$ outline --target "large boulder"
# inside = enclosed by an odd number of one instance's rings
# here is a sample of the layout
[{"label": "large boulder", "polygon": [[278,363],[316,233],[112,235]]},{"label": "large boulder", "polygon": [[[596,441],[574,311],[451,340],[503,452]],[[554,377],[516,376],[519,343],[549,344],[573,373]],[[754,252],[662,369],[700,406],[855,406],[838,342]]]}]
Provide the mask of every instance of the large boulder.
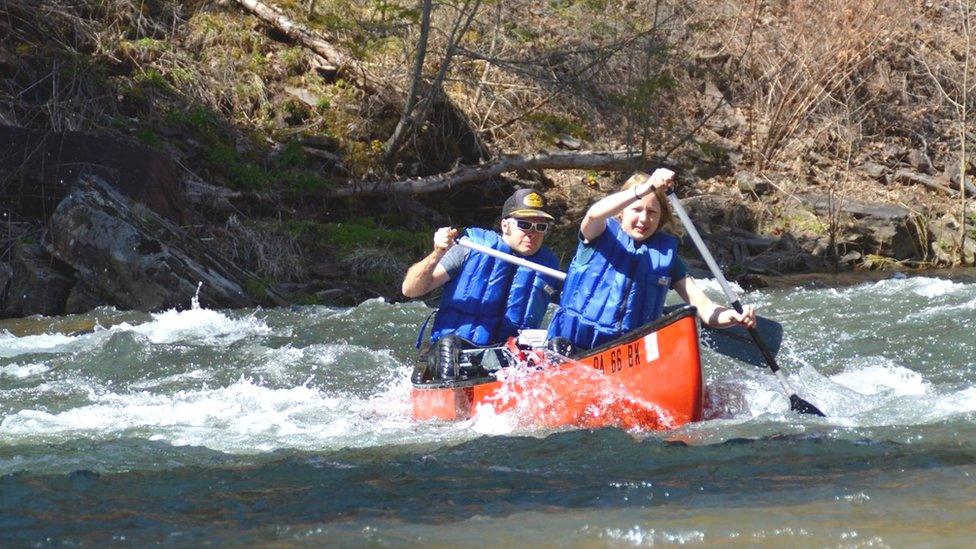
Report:
[{"label": "large boulder", "polygon": [[9,280],[4,298],[0,303],[0,317],[6,318],[26,316],[38,314],[48,316],[64,314],[64,303],[75,282],[70,270],[61,265],[38,244],[23,242],[18,242],[12,247]]},{"label": "large boulder", "polygon": [[930,249],[934,263],[941,265],[954,265],[961,260],[963,263],[971,265],[976,264],[976,238],[969,236],[964,241],[962,258],[959,256],[960,244],[959,223],[956,217],[950,213],[946,213],[941,218],[928,221],[928,231],[931,236]]},{"label": "large boulder", "polygon": [[129,201],[99,176],[82,175],[75,187],[61,202],[51,217],[45,245],[51,254],[74,269],[79,280],[98,297],[119,308],[149,311],[171,308],[186,308],[201,282],[200,303],[212,307],[249,307],[264,303],[283,303],[279,297],[265,290],[256,278],[212,253],[175,224],[139,203]]},{"label": "large boulder", "polygon": [[828,218],[832,215],[837,214],[837,240],[858,245],[860,253],[880,255],[898,260],[921,260],[925,252],[920,246],[918,231],[910,211],[906,208],[896,205],[880,203],[864,202],[845,198],[814,194],[805,194],[796,196],[802,203],[819,214]]}]

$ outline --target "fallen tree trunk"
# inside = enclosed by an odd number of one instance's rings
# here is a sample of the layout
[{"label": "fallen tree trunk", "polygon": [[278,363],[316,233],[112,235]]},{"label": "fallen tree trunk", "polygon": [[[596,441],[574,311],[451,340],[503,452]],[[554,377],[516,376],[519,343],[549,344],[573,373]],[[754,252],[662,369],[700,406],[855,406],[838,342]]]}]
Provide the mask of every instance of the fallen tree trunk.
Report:
[{"label": "fallen tree trunk", "polygon": [[[905,181],[920,184],[931,189],[938,191],[951,197],[959,197],[959,191],[949,186],[949,182],[943,183],[940,179],[908,170],[902,169],[896,171],[893,178],[898,181]],[[976,187],[967,182],[963,185],[967,195],[970,197],[976,196]]]},{"label": "fallen tree trunk", "polygon": [[366,196],[397,193],[416,194],[431,193],[457,185],[486,180],[504,173],[522,170],[547,169],[598,169],[625,170],[646,159],[640,151],[623,151],[562,151],[520,155],[516,154],[502,155],[481,164],[472,166],[460,166],[451,171],[426,177],[392,182],[369,182],[338,188],[326,193],[330,197]]},{"label": "fallen tree trunk", "polygon": [[313,31],[292,21],[277,8],[263,3],[257,0],[235,0],[236,2],[263,21],[323,58],[334,67],[337,74],[350,81],[369,93],[375,93],[382,88],[374,77],[370,75],[361,64],[341,52]]}]

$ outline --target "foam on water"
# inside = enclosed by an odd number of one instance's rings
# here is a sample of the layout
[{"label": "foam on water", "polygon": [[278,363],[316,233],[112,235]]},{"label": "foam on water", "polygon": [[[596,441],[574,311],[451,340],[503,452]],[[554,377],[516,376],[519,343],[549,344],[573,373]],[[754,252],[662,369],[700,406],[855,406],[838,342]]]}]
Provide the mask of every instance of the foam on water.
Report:
[{"label": "foam on water", "polygon": [[6,416],[0,423],[0,439],[8,443],[58,442],[82,436],[99,440],[111,439],[123,436],[141,436],[178,445],[202,446],[230,453],[264,452],[280,448],[329,449],[369,445],[377,442],[376,435],[390,429],[401,430],[409,426],[404,386],[397,384],[367,399],[352,398],[343,394],[328,394],[308,385],[276,390],[261,386],[250,379],[242,379],[226,387],[178,392],[174,394],[155,394],[145,391],[122,394],[110,393],[92,395],[92,403],[57,413],[36,409],[25,409]]},{"label": "foam on water", "polygon": [[[0,441],[7,443],[60,442],[80,437],[97,440],[137,437],[243,454],[290,448],[314,450],[418,442],[448,443],[488,434],[547,434],[546,418],[576,413],[570,424],[582,427],[609,425],[640,431],[644,420],[666,426],[668,419],[657,409],[591,377],[597,372],[590,367],[571,373],[552,371],[546,384],[528,385],[513,372],[499,398],[512,400],[501,412],[484,408],[471,420],[452,424],[412,422],[409,411],[411,353],[403,351],[412,341],[390,340],[390,333],[410,333],[427,313],[427,307],[372,300],[348,309],[311,308],[263,311],[242,315],[199,308],[154,314],[144,324],[120,324],[79,335],[48,334],[22,337],[0,334],[0,359],[33,353],[45,356],[0,363],[0,378],[18,383],[0,393],[10,406],[0,420]],[[811,327],[788,325],[780,360],[799,395],[824,410],[828,419],[792,415],[783,389],[766,369],[706,363],[707,393],[705,423],[688,429],[715,433],[700,439],[713,443],[750,432],[749,424],[780,433],[815,425],[849,427],[912,425],[934,422],[976,411],[976,390],[967,378],[936,379],[943,369],[925,369],[897,358],[898,353],[861,355],[848,350],[879,330],[880,320],[854,305],[865,299],[920,298],[920,303],[931,303],[932,314],[976,308],[971,286],[932,278],[894,279],[842,290],[799,290],[786,295],[754,293],[744,301],[772,303]],[[833,321],[814,315],[839,308],[851,324],[833,333],[823,329]],[[75,366],[118,356],[148,364],[120,364],[91,371]],[[718,300],[721,288],[713,279],[698,282]],[[334,325],[342,325],[340,337],[316,339],[317,329],[331,334]],[[139,372],[124,380],[115,377],[132,369]],[[960,366],[936,362],[947,371]],[[562,394],[574,395],[573,403],[557,396]],[[564,390],[552,391],[552,384],[565,384]],[[301,338],[290,337],[301,329]]]},{"label": "foam on water", "polygon": [[927,393],[929,384],[924,380],[923,376],[888,359],[878,357],[860,361],[854,365],[848,367],[841,373],[831,376],[831,381],[865,395],[872,395],[885,394],[893,396],[916,395],[923,395]]},{"label": "foam on water", "polygon": [[87,336],[69,336],[61,334],[46,334],[18,337],[3,331],[0,335],[0,358],[10,358],[29,353],[55,353],[71,351],[77,342],[84,340]]},{"label": "foam on water", "polygon": [[185,311],[170,310],[153,315],[153,320],[133,327],[126,324],[111,328],[132,331],[145,337],[153,344],[166,344],[178,342],[191,343],[200,343],[225,346],[250,336],[270,334],[271,330],[263,321],[256,318],[253,314],[240,319],[233,319],[217,311],[196,307]]},{"label": "foam on water", "polygon": [[637,525],[627,529],[615,528],[605,529],[600,537],[617,544],[621,543],[634,546],[652,546],[659,543],[672,545],[695,544],[701,544],[705,542],[705,533],[698,530],[686,530],[678,531],[650,528]]},{"label": "foam on water", "polygon": [[5,376],[17,379],[23,379],[39,375],[49,371],[51,367],[42,363],[29,363],[23,364],[17,363],[13,363],[4,366],[0,366],[0,378]]},{"label": "foam on water", "polygon": [[6,332],[0,334],[0,358],[12,358],[23,354],[36,353],[53,354],[89,351],[116,334],[126,332],[138,334],[154,344],[191,343],[225,346],[250,336],[270,334],[270,328],[253,314],[239,319],[233,319],[218,311],[200,308],[193,308],[184,311],[170,310],[152,315],[152,321],[135,325],[123,322],[106,329],[96,325],[92,332],[78,335],[67,335],[59,333],[32,335],[18,337]]}]

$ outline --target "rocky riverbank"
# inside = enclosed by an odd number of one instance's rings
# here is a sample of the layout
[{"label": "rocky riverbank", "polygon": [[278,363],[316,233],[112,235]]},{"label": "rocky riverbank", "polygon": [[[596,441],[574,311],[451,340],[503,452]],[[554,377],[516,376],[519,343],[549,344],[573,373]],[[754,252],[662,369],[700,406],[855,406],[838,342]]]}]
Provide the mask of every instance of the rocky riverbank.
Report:
[{"label": "rocky riverbank", "polygon": [[[376,295],[398,300],[395,282],[411,258],[394,258],[387,281],[376,280],[371,292],[336,279],[351,272],[351,264],[336,261],[336,277],[287,282],[275,288],[219,253],[198,236],[216,228],[191,202],[191,189],[166,157],[146,147],[79,133],[57,134],[0,126],[0,135],[15,153],[5,157],[8,184],[3,198],[22,226],[22,236],[9,243],[5,261],[0,264],[0,314],[4,317],[82,313],[98,305],[146,311],[186,307],[199,286],[201,303],[213,307],[245,307],[303,302],[352,302]],[[746,286],[782,285],[786,280],[805,281],[828,278],[787,278],[788,273],[830,273],[880,267],[907,269],[923,267],[946,235],[933,221],[917,218],[905,207],[808,194],[794,196],[795,206],[782,216],[808,225],[804,232],[786,227],[778,234],[760,234],[764,212],[756,188],[741,183],[729,191],[687,196],[683,202],[730,276]],[[552,242],[564,258],[571,254],[572,219],[580,214],[566,207],[561,232]],[[702,275],[704,268],[691,248],[684,253]],[[682,189],[683,194],[699,193],[709,180]],[[756,176],[740,171],[736,182],[753,182]],[[834,226],[824,226],[820,220],[833,211]],[[354,273],[368,282],[369,272]]]},{"label": "rocky riverbank", "polygon": [[[0,317],[72,314],[103,304],[136,311],[188,306],[198,287],[201,303],[214,307],[320,303],[350,305],[371,297],[399,300],[398,285],[406,266],[425,254],[436,226],[494,226],[500,204],[514,187],[530,186],[546,194],[562,217],[548,240],[566,264],[575,247],[576,224],[589,204],[614,189],[632,170],[667,165],[680,174],[678,193],[728,275],[746,286],[789,284],[795,274],[937,269],[976,263],[976,189],[971,182],[976,167],[958,136],[960,68],[966,42],[950,30],[960,21],[948,2],[919,7],[886,3],[866,18],[845,3],[743,6],[723,2],[623,3],[507,3],[470,13],[469,29],[452,43],[436,32],[417,87],[410,84],[422,20],[410,4],[380,13],[370,2],[319,2],[310,14],[291,1],[257,3],[277,9],[271,18],[233,1],[127,3],[56,0],[43,6],[12,0],[0,9]],[[449,29],[457,14],[438,7],[429,18],[434,29]],[[413,132],[390,153],[390,140],[403,122]],[[905,33],[924,38],[925,47],[906,46]],[[703,274],[692,246],[681,252]],[[306,34],[283,32],[283,19]]]}]

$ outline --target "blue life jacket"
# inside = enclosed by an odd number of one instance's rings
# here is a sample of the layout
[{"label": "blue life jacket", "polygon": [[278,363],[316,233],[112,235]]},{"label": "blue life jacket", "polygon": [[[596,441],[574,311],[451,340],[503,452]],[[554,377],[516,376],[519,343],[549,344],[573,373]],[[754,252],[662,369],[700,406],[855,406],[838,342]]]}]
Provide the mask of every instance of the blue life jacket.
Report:
[{"label": "blue life jacket", "polygon": [[[467,255],[460,271],[446,285],[431,333],[431,342],[453,333],[478,345],[486,345],[503,341],[517,334],[520,329],[539,328],[554,288],[559,281],[527,268],[514,265],[472,250]],[[512,250],[496,232],[471,227],[465,234],[474,242],[511,254]],[[558,259],[548,248],[542,247],[538,252],[524,259],[558,270]]]},{"label": "blue life jacket", "polygon": [[661,316],[671,280],[669,274],[677,254],[678,238],[660,231],[638,245],[623,229],[617,219],[607,219],[607,229],[592,244],[592,253],[582,255],[585,244],[581,243],[564,283],[560,304],[548,328],[549,339],[559,336],[567,338],[579,349],[592,349],[612,340],[630,330],[638,328]]}]

